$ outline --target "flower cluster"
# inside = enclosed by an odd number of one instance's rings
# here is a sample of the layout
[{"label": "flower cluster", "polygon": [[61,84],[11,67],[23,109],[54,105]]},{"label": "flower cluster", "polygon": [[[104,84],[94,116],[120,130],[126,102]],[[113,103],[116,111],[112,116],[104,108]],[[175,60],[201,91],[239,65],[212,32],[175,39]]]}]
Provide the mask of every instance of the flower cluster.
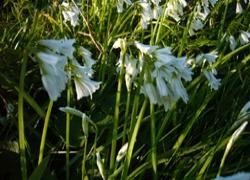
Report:
[{"label": "flower cluster", "polygon": [[193,15],[193,17],[189,27],[189,32],[190,36],[194,35],[195,33],[195,31],[197,31],[203,28],[204,26],[204,22],[207,17],[210,13],[210,5],[212,8],[216,4],[217,0],[204,0],[202,1],[197,3],[196,10]]},{"label": "flower cluster", "polygon": [[[150,101],[153,104],[163,105],[166,111],[170,109],[174,104],[180,97],[186,104],[188,100],[188,96],[185,88],[182,82],[183,80],[188,81],[192,81],[192,72],[188,65],[186,61],[186,57],[175,57],[172,53],[169,47],[164,48],[160,48],[157,46],[152,46],[143,44],[136,41],[134,43],[135,47],[139,50],[139,58],[134,58],[132,55],[124,54],[120,59],[118,64],[121,68],[121,63],[124,62],[125,73],[125,77],[127,88],[131,88],[131,85],[137,75],[141,77],[138,77],[143,79],[139,87],[142,94],[144,94]],[[124,60],[122,61],[122,57]]]},{"label": "flower cluster", "polygon": [[226,39],[229,43],[230,49],[233,50],[239,45],[243,45],[249,43],[250,41],[250,32],[246,31],[241,31],[239,35],[238,39],[234,39],[236,38],[232,35],[225,35],[227,36]]},{"label": "flower cluster", "polygon": [[142,29],[147,29],[147,26],[150,21],[154,19],[156,19],[161,15],[162,11],[162,7],[159,5],[160,1],[161,0],[153,0],[149,1],[145,0],[140,0],[139,3],[140,6],[142,10],[140,16],[141,14],[141,21],[140,21]]},{"label": "flower cluster", "polygon": [[62,13],[64,20],[64,22],[70,21],[71,25],[74,27],[79,24],[79,18],[80,10],[77,6],[70,4],[66,2],[62,2],[62,4],[61,4],[63,11],[62,9]]},{"label": "flower cluster", "polygon": [[[219,87],[221,83],[220,84],[221,79],[218,79],[214,76],[217,75],[217,71],[216,70],[213,66],[214,63],[218,56],[216,51],[213,51],[209,53],[203,53],[199,54],[196,58],[196,62],[195,63],[200,66],[202,66],[202,69],[203,73],[207,79],[211,88],[212,89],[217,90]],[[208,66],[207,64],[208,62]]]},{"label": "flower cluster", "polygon": [[[91,57],[91,53],[86,49],[80,46],[77,50],[73,45],[75,42],[74,38],[68,40],[40,40],[38,45],[42,46],[35,55],[36,59],[39,63],[40,67],[40,71],[42,76],[42,81],[45,88],[49,95],[50,99],[55,100],[59,97],[61,93],[65,88],[67,82],[69,78],[73,77],[76,89],[77,99],[84,97],[90,96],[92,99],[92,95],[99,87],[101,82],[97,82],[90,79],[93,74],[92,66],[95,62]],[[73,55],[75,52],[82,57],[84,65],[80,65]]]},{"label": "flower cluster", "polygon": [[165,10],[165,16],[169,16],[173,18],[176,22],[179,22],[181,18],[183,15],[183,9],[187,6],[187,2],[184,0],[170,0],[169,2],[168,0],[167,6]]}]

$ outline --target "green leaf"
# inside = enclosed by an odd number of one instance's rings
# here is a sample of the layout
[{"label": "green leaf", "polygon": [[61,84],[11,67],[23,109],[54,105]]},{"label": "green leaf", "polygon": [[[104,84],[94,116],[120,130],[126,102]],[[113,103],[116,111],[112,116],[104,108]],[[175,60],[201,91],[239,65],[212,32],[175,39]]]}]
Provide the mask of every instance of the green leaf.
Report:
[{"label": "green leaf", "polygon": [[51,156],[47,156],[35,169],[29,178],[29,180],[40,180],[42,177],[47,167],[50,157]]}]

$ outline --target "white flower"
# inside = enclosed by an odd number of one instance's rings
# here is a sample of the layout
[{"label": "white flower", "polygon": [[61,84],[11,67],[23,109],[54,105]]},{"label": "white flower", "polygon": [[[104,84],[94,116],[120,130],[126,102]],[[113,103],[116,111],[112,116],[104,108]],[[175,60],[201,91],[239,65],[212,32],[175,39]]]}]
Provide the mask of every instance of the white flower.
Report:
[{"label": "white flower", "polygon": [[249,43],[250,35],[250,33],[246,31],[242,31],[239,38],[240,40],[241,45],[243,45]]},{"label": "white flower", "polygon": [[125,53],[127,44],[126,41],[126,39],[119,38],[114,42],[113,47],[113,48],[118,49],[116,48],[120,48],[122,53]]},{"label": "white flower", "polygon": [[228,39],[229,41],[229,45],[231,50],[233,50],[237,47],[237,43],[235,39],[231,34]]},{"label": "white flower", "polygon": [[152,46],[143,44],[136,42],[135,45],[142,53],[146,54],[150,58],[145,58],[144,69],[145,69],[144,73],[144,82],[141,87],[141,91],[145,96],[149,98],[150,103],[154,104],[163,105],[166,111],[174,106],[174,102],[175,104],[180,97],[186,104],[188,100],[188,96],[185,88],[182,83],[182,78],[186,81],[192,80],[192,71],[188,66],[186,61],[186,57],[182,57],[178,58],[171,54],[171,48],[168,47],[164,48],[159,48],[156,46]]},{"label": "white flower", "polygon": [[79,24],[79,19],[80,9],[76,6],[70,4],[66,2],[64,2],[61,4],[63,8],[62,12],[64,20],[64,22],[70,21],[71,25],[74,27]]},{"label": "white flower", "polygon": [[141,93],[142,93],[147,97],[148,97],[151,103],[153,104],[157,104],[159,101],[159,94],[158,96],[157,91],[156,89],[152,83],[146,83],[148,82],[144,83],[142,87],[141,88]]},{"label": "white flower", "polygon": [[135,41],[135,45],[141,52],[146,54],[150,54],[158,48],[158,46],[145,45],[145,44],[140,43],[137,41]]},{"label": "white flower", "polygon": [[[131,89],[131,85],[134,79],[137,75],[139,72],[138,67],[137,63],[138,65],[138,60],[131,57],[127,54],[125,54],[124,69],[125,67],[125,81],[127,89],[129,90]],[[119,69],[118,70],[121,68],[123,55],[121,55],[117,64]]]},{"label": "white flower", "polygon": [[169,2],[168,0],[167,7],[164,14],[166,15],[164,16],[169,16],[173,18],[175,21],[179,22],[184,13],[183,12],[184,7],[188,6],[187,5],[187,2],[184,0],[170,0]]},{"label": "white flower", "polygon": [[67,59],[63,56],[58,55],[53,53],[43,52],[39,52],[36,54],[37,56],[40,67],[40,73],[41,71],[43,85],[47,92],[50,98],[50,99],[55,101],[60,95],[60,94],[65,88],[67,81],[68,77],[66,71],[65,73],[64,68],[67,62]]},{"label": "white flower", "polygon": [[214,75],[217,75],[215,74],[211,71],[209,71],[205,69],[204,68],[203,72],[209,83],[209,87],[210,85],[211,89],[218,90],[218,86],[219,87],[221,83],[220,82],[221,80],[216,78]]},{"label": "white flower", "polygon": [[96,60],[92,59],[91,55],[92,57],[92,53],[88,50],[82,47],[82,46],[78,48],[79,56],[80,54],[83,58],[83,62],[85,67],[92,68],[92,67],[95,63],[95,61]]},{"label": "white flower", "polygon": [[116,159],[116,162],[120,162],[121,161],[124,156],[125,158],[125,156],[127,152],[128,146],[128,142],[124,144],[118,152]]},{"label": "white flower", "polygon": [[248,172],[239,172],[237,173],[236,173],[230,176],[225,177],[219,176],[214,179],[215,180],[249,180],[250,178],[250,173]]},{"label": "white flower", "polygon": [[243,9],[239,1],[237,1],[236,6],[236,14],[241,14],[243,11]]},{"label": "white flower", "polygon": [[51,51],[60,55],[63,55],[71,59],[73,58],[73,53],[75,50],[74,46],[72,45],[75,43],[75,39],[65,39],[57,40],[49,39],[47,40],[40,40],[39,43],[47,48]]},{"label": "white flower", "polygon": [[141,23],[142,29],[146,29],[149,22],[153,17],[153,14],[150,4],[146,2],[139,2],[139,3],[142,8],[141,19]]},{"label": "white flower", "polygon": [[133,3],[129,0],[118,0],[117,5],[117,11],[118,13],[122,13],[123,11],[123,7],[124,1],[127,5],[131,5]]},{"label": "white flower", "polygon": [[99,89],[101,82],[94,81],[90,79],[91,76],[93,72],[93,70],[87,67],[81,66],[76,60],[74,61],[73,62],[73,71],[72,73],[74,77],[74,81],[76,89],[77,99],[78,100],[82,98],[82,97],[86,97],[90,96],[91,100],[92,99],[92,95],[95,91]]}]

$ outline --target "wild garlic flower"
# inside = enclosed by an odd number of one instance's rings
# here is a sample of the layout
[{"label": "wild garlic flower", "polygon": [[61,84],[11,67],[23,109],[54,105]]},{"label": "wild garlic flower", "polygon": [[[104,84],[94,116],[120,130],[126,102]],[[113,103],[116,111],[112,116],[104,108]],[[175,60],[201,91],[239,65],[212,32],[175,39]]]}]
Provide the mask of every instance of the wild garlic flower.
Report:
[{"label": "wild garlic flower", "polygon": [[41,75],[42,77],[42,82],[44,87],[48,93],[50,99],[54,101],[59,97],[61,92],[65,89],[68,78],[67,74],[64,70],[64,68],[67,62],[67,58],[63,56],[50,52],[46,51],[48,52],[38,52],[36,55],[38,63],[39,61]]},{"label": "wild garlic flower", "polygon": [[70,4],[66,2],[62,2],[61,7],[62,5],[63,11],[62,9],[62,13],[64,20],[64,22],[70,21],[71,25],[74,27],[79,24],[79,19],[80,9],[76,6],[72,4]]},{"label": "wild garlic flower", "polygon": [[128,5],[131,5],[133,3],[129,0],[118,0],[117,5],[117,11],[118,13],[122,13],[123,11],[123,7],[124,3]]},{"label": "wild garlic flower", "polygon": [[238,1],[237,0],[236,7],[236,14],[242,14],[243,10],[243,9],[240,2]]},{"label": "wild garlic flower", "polygon": [[203,28],[204,26],[204,22],[207,17],[210,13],[211,10],[210,9],[216,4],[217,0],[204,0],[200,2],[198,2],[193,15],[193,18],[190,24],[189,31],[190,36],[192,36],[196,33],[195,32]]},{"label": "wild garlic flower", "polygon": [[141,21],[140,21],[142,29],[147,29],[147,27],[150,21],[154,19],[158,19],[158,18],[161,14],[162,13],[162,9],[159,3],[161,1],[153,0],[150,2],[149,2],[146,0],[140,0],[139,3],[140,6],[142,10],[140,16],[141,14]]},{"label": "wild garlic flower", "polygon": [[145,96],[149,98],[150,102],[153,104],[163,105],[166,111],[172,108],[175,102],[181,97],[186,104],[188,100],[188,96],[185,88],[182,82],[182,80],[188,81],[192,80],[192,71],[188,66],[186,62],[186,57],[182,57],[178,58],[173,55],[169,47],[164,48],[160,48],[156,46],[145,45],[138,42],[134,43],[143,55],[141,61],[143,61],[144,76],[144,81],[141,87],[141,91]]},{"label": "wild garlic flower", "polygon": [[[56,100],[60,95],[62,91],[66,88],[66,84],[69,78],[74,77],[75,85],[76,86],[77,100],[85,96],[90,96],[92,99],[92,94],[99,88],[100,82],[97,82],[90,79],[92,77],[93,73],[92,65],[96,62],[91,58],[91,54],[86,48],[80,47],[76,50],[74,46],[75,41],[76,40],[72,39],[67,40],[42,40],[38,42],[41,46],[36,54],[36,58],[39,63],[44,87],[48,93],[51,100]],[[81,66],[74,57],[74,53],[76,53],[82,57],[84,66]]]},{"label": "wild garlic flower", "polygon": [[[139,68],[138,61],[138,60],[127,54],[126,53],[124,57],[125,59],[124,63],[125,73],[125,81],[127,90],[129,91],[131,90],[132,82],[133,82],[135,77],[138,75],[139,71],[138,66]],[[123,56],[120,56],[119,60],[117,64],[119,69],[120,69],[122,64],[122,60]]]},{"label": "wild garlic flower", "polygon": [[[209,85],[212,88],[210,89],[218,90],[219,87],[221,83],[220,84],[221,79],[218,79],[214,76],[217,75],[217,72],[215,68],[213,68],[213,62],[214,64],[218,56],[216,51],[212,51],[212,52],[204,54],[203,53],[199,54],[196,58],[196,63],[201,66],[202,66],[202,71],[206,78],[207,78]],[[208,65],[205,64],[208,63]]]},{"label": "wild garlic flower", "polygon": [[184,13],[183,12],[184,8],[187,6],[187,2],[184,0],[170,0],[169,2],[168,0],[167,6],[165,10],[165,16],[169,16],[173,18],[176,22],[179,22]]},{"label": "wild garlic flower", "polygon": [[73,59],[71,68],[72,70],[71,74],[73,75],[74,83],[76,88],[77,100],[81,99],[82,97],[86,97],[90,96],[91,100],[92,99],[92,95],[95,91],[99,89],[101,82],[94,81],[90,79],[92,76],[94,72],[91,66],[95,64],[95,62],[91,57],[92,54],[86,49],[82,47],[80,47],[79,49],[81,56],[82,54],[84,66],[80,65],[76,60],[77,59]]},{"label": "wild garlic flower", "polygon": [[246,31],[242,31],[240,34],[239,38],[240,40],[241,45],[243,45],[249,43],[250,36],[250,32]]},{"label": "wild garlic flower", "polygon": [[235,36],[230,35],[227,39],[229,42],[230,49],[233,50],[237,47],[237,43],[234,37]]}]

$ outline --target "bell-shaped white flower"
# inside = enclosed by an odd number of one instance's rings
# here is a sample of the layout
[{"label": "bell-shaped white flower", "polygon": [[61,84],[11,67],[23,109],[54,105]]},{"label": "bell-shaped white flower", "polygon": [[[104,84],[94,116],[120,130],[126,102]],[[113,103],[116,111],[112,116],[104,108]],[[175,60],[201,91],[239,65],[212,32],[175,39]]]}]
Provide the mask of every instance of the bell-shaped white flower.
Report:
[{"label": "bell-shaped white flower", "polygon": [[93,74],[93,70],[87,67],[82,66],[76,61],[74,61],[73,68],[73,72],[75,86],[76,88],[77,100],[81,99],[82,97],[86,97],[90,96],[91,100],[92,99],[92,95],[95,91],[99,89],[101,82],[94,81],[90,79],[91,75]]},{"label": "bell-shaped white flower", "polygon": [[240,2],[238,1],[237,0],[236,7],[236,14],[241,14],[243,11],[243,9]]},{"label": "bell-shaped white flower", "polygon": [[209,83],[209,87],[210,85],[211,89],[218,90],[219,87],[221,83],[220,82],[221,80],[216,78],[214,75],[217,75],[213,73],[213,72],[206,69],[204,69],[203,72]]},{"label": "bell-shaped white flower", "polygon": [[142,53],[146,54],[150,54],[158,48],[158,46],[154,46],[148,45],[143,44],[137,41],[135,41],[135,45]]},{"label": "bell-shaped white flower", "polygon": [[71,25],[74,27],[79,24],[79,18],[80,10],[77,6],[69,4],[70,3],[65,2],[64,1],[61,5],[63,8],[62,12],[64,20],[64,22],[70,21]]},{"label": "bell-shaped white flower", "polygon": [[250,32],[244,31],[242,31],[239,38],[240,40],[241,45],[243,45],[249,43],[250,36]]},{"label": "bell-shaped white flower", "polygon": [[59,40],[50,39],[46,40],[41,40],[40,39],[39,44],[45,46],[45,48],[47,48],[51,51],[60,55],[62,55],[71,59],[73,58],[73,54],[75,50],[74,46],[72,45],[75,43],[75,39],[61,39]]},{"label": "bell-shaped white flower", "polygon": [[228,38],[230,49],[233,50],[237,47],[237,43],[235,39],[231,34]]},{"label": "bell-shaped white flower", "polygon": [[147,24],[148,26],[149,21],[153,19],[153,14],[150,4],[147,2],[139,2],[139,4],[142,8],[141,19],[141,23],[142,29],[147,29]]},{"label": "bell-shaped white flower", "polygon": [[41,71],[43,85],[47,92],[51,100],[55,100],[59,97],[61,93],[65,88],[68,78],[67,74],[64,70],[64,68],[67,62],[67,59],[63,56],[58,55],[51,52],[52,53],[44,52],[39,52],[36,54],[40,67],[40,73]]}]

